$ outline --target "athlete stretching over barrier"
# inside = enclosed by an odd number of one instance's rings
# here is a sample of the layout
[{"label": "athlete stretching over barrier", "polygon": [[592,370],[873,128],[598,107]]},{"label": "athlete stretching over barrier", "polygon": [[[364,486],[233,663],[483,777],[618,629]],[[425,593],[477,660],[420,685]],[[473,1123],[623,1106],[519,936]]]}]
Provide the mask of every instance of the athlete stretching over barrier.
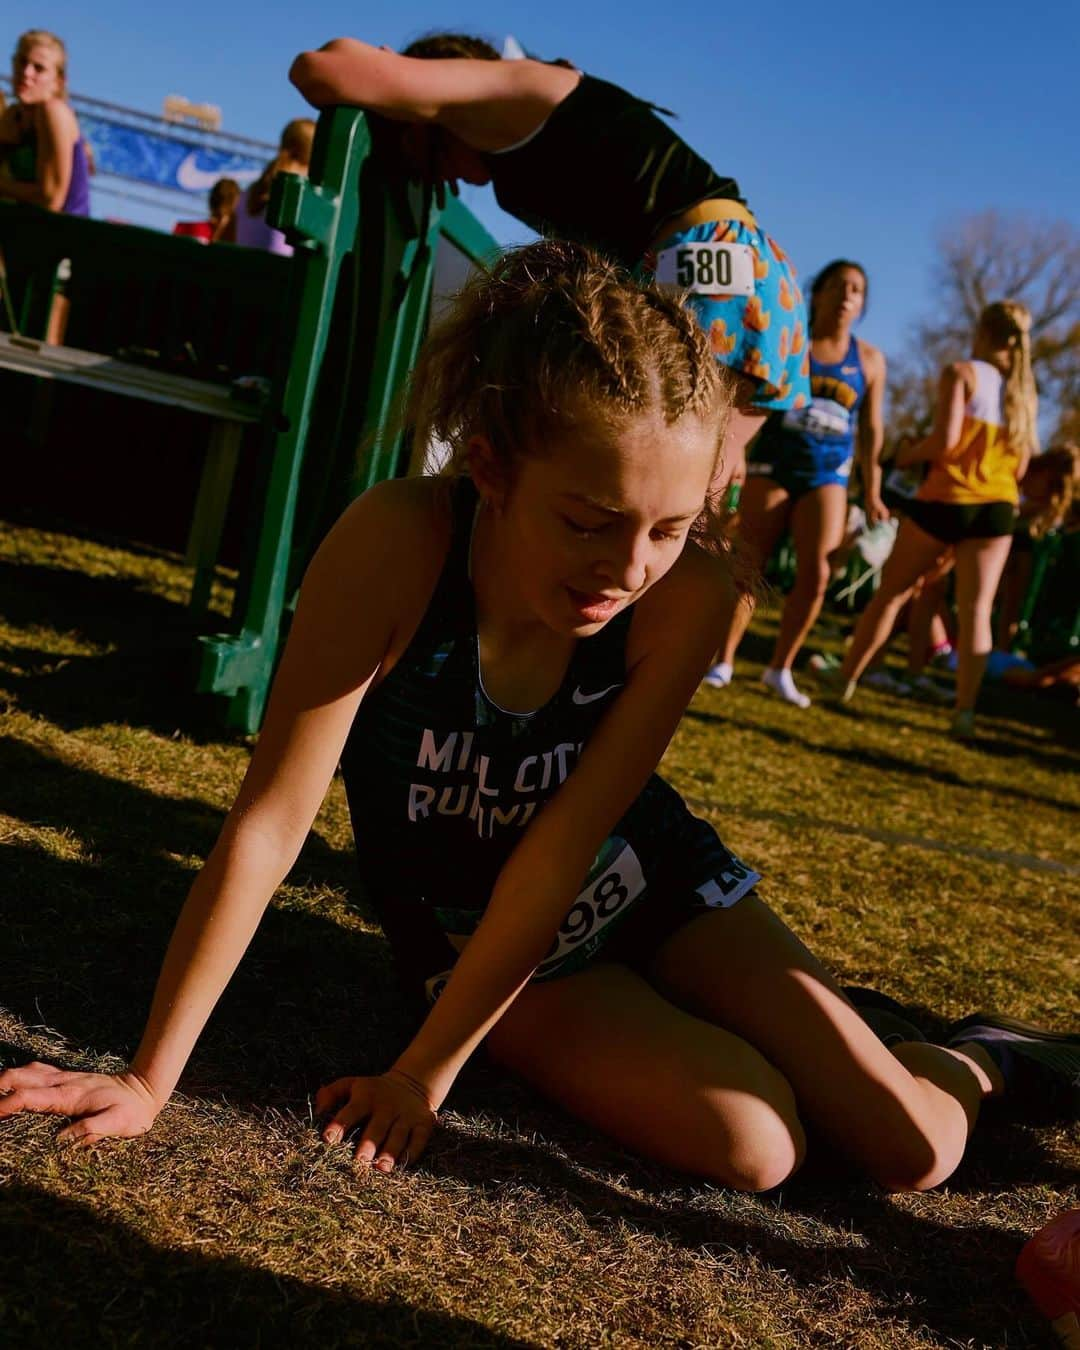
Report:
[{"label": "athlete stretching over barrier", "polygon": [[380,115],[379,127],[394,149],[387,161],[407,164],[413,176],[435,182],[491,183],[500,206],[539,232],[587,243],[628,267],[655,268],[659,279],[689,290],[691,304],[719,362],[733,372],[735,389],[718,484],[744,478],[746,444],[769,411],[803,406],[808,400],[808,357],[795,335],[806,331],[805,309],[792,266],[781,248],[761,230],[732,178],[721,175],[689,148],[647,102],[559,61],[505,60],[484,40],[458,34],[436,34],[411,44],[402,55],[352,39],[338,39],[296,58],[289,76],[313,105],[354,104]]},{"label": "athlete stretching over barrier", "polygon": [[293,864],[340,758],[364,877],[407,984],[427,1013],[412,1042],[382,1076],[339,1078],[317,1095],[329,1143],[355,1131],[358,1157],[384,1171],[422,1151],[456,1075],[477,1045],[579,1117],[653,1159],[737,1188],[766,1189],[788,1177],[804,1156],[804,1123],[889,1188],[931,1187],[958,1163],[982,1097],[1009,1081],[970,1029],[960,1051],[908,1042],[887,1050],[812,956],[753,892],[758,873],[734,857],[653,771],[705,667],[728,582],[723,561],[698,547],[727,401],[707,341],[684,308],[575,246],[549,241],[510,255],[472,284],[424,349],[413,382],[409,426],[453,448],[447,476],[387,481],[353,503],[312,561],[252,765],[221,835],[180,916],[132,1069],[109,1077],[33,1065],[0,1073],[0,1116],[31,1109],[73,1116],[62,1137],[78,1140],[146,1132],[163,1105],[274,891]]}]

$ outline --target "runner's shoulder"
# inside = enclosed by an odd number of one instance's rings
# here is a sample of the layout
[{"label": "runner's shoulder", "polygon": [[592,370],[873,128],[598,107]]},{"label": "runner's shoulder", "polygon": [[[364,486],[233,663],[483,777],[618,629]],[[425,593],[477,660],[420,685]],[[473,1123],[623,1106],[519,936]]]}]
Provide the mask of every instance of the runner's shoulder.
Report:
[{"label": "runner's shoulder", "polygon": [[867,375],[872,377],[883,371],[886,363],[883,351],[879,347],[860,337],[856,339],[860,360]]},{"label": "runner's shoulder", "polygon": [[411,590],[431,589],[446,556],[452,523],[450,480],[434,477],[414,477],[382,481],[367,490],[349,506],[327,536],[312,563],[311,573],[326,583],[349,589],[355,584],[366,586],[377,580],[386,598],[396,597],[406,601]]}]

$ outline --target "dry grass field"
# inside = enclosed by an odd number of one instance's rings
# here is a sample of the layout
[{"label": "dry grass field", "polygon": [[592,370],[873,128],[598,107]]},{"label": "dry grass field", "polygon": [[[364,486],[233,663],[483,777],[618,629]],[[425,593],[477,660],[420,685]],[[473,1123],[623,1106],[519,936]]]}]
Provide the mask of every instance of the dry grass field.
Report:
[{"label": "dry grass field", "polygon": [[[964,1164],[946,1188],[920,1196],[886,1196],[819,1150],[795,1181],[766,1196],[739,1196],[642,1163],[481,1064],[467,1070],[420,1165],[389,1177],[357,1174],[345,1149],[326,1150],[312,1128],[311,1093],[327,1078],[385,1067],[408,1026],[380,934],[356,893],[344,796],[335,784],[289,882],[279,892],[170,1105],[147,1138],[75,1156],[54,1149],[55,1121],[22,1117],[0,1124],[0,1343],[12,1347],[60,1346],[525,1347],[1032,1347],[1051,1343],[1011,1273],[1022,1240],[1077,1198],[1077,1132],[988,1111]],[[847,981],[869,983],[923,1007],[930,1023],[990,1005],[1064,1028],[1080,1008],[1080,760],[1071,708],[991,690],[978,744],[951,743],[942,710],[866,692],[848,712],[782,707],[754,683],[773,620],[757,619],[734,687],[696,695],[664,770],[737,851],[767,874],[763,894]],[[0,527],[0,1063],[50,1057],[73,1066],[114,1066],[135,1046],[171,923],[244,771],[248,746],[218,732],[209,707],[189,694],[191,633],[183,605],[186,575],[171,555],[14,522]]]}]

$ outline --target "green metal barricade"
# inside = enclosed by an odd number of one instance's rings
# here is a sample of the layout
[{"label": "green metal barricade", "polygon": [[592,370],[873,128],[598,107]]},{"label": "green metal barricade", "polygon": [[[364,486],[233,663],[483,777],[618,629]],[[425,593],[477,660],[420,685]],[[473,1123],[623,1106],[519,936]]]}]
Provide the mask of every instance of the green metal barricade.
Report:
[{"label": "green metal barricade", "polygon": [[435,251],[444,239],[473,263],[493,258],[497,243],[453,197],[441,211],[420,187],[388,182],[376,161],[364,115],[354,108],[332,108],[320,116],[309,179],[280,174],[268,214],[296,247],[287,321],[296,336],[290,368],[279,382],[279,405],[271,411],[272,441],[257,514],[259,532],[242,575],[233,616],[238,631],[204,638],[198,689],[228,696],[227,722],[250,733],[260,724],[278,650],[283,615],[294,596],[301,574],[327,525],[353,497],[375,482],[405,472],[409,450],[392,424],[395,404],[424,335],[431,301]]}]

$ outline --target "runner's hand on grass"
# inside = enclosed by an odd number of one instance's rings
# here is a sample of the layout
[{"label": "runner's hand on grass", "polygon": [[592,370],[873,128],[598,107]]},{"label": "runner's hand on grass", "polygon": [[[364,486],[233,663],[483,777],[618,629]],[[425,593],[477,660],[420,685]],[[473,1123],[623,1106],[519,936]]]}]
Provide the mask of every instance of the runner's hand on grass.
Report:
[{"label": "runner's hand on grass", "polygon": [[436,1124],[436,1112],[420,1084],[396,1069],[376,1077],[345,1077],[321,1088],[314,1099],[318,1113],[332,1116],[321,1137],[329,1144],[339,1144],[349,1131],[355,1129],[357,1141],[355,1152],[357,1160],[384,1172],[417,1159],[425,1147]]},{"label": "runner's hand on grass", "polygon": [[155,1097],[146,1081],[132,1071],[112,1075],[64,1070],[49,1064],[35,1062],[0,1072],[0,1119],[23,1112],[71,1116],[71,1123],[58,1133],[57,1143],[86,1146],[108,1137],[137,1137],[150,1129],[162,1105]]}]

